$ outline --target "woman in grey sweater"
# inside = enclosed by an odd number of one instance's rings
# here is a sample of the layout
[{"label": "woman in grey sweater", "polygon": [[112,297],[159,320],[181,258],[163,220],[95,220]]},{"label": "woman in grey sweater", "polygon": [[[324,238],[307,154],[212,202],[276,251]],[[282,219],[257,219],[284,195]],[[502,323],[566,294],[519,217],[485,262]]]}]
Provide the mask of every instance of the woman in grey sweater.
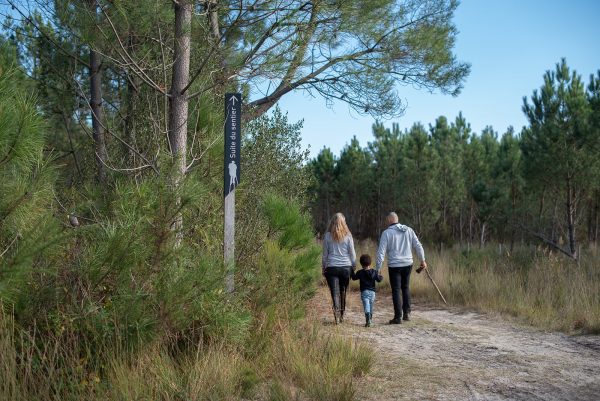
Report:
[{"label": "woman in grey sweater", "polygon": [[331,220],[323,240],[322,272],[327,281],[331,294],[333,306],[335,323],[342,323],[345,307],[346,293],[349,283],[351,271],[355,268],[356,258],[353,239],[344,217],[342,213],[336,213]]}]

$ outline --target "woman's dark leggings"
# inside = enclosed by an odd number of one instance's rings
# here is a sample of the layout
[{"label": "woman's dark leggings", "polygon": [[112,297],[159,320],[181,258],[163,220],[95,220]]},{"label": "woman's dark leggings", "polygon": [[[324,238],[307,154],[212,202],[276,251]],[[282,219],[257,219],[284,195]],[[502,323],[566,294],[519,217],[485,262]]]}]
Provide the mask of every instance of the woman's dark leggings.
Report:
[{"label": "woman's dark leggings", "polygon": [[[409,284],[412,265],[408,266],[400,267],[390,267],[388,268],[390,284],[392,290],[392,294],[394,310],[394,319],[400,319],[404,313],[405,316],[410,313],[411,309],[410,303],[411,301],[409,289]],[[400,298],[400,293],[402,293],[402,298]]]},{"label": "woman's dark leggings", "polygon": [[345,308],[346,294],[350,278],[351,266],[330,266],[325,269],[325,275],[331,294],[334,310],[339,311],[343,314]]}]

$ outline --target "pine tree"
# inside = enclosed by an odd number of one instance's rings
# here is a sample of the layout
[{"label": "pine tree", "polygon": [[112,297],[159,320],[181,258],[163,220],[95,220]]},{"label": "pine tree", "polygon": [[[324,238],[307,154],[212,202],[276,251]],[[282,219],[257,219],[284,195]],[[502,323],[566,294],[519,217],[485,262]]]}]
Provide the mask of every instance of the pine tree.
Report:
[{"label": "pine tree", "polygon": [[337,185],[336,183],[337,179],[335,167],[336,161],[335,157],[329,148],[323,148],[319,153],[316,158],[309,163],[308,167],[314,179],[309,187],[309,191],[314,195],[311,206],[314,223],[318,233],[324,234],[327,229],[327,223],[331,217],[337,210],[338,197],[336,191]]},{"label": "pine tree", "polygon": [[439,178],[439,154],[433,150],[427,131],[422,124],[414,124],[405,135],[404,142],[404,167],[402,173],[402,183],[401,187],[404,194],[405,205],[402,209],[402,215],[406,222],[414,228],[420,236],[430,236],[433,232],[433,227],[440,217],[439,207],[440,197],[440,191],[437,185]]},{"label": "pine tree", "polygon": [[347,221],[352,232],[359,236],[365,236],[366,232],[366,228],[369,223],[368,217],[370,209],[372,205],[373,182],[371,165],[372,163],[371,155],[366,149],[362,149],[355,136],[346,147],[342,150],[339,158],[336,164],[336,192],[339,197],[339,208],[345,215]]},{"label": "pine tree", "polygon": [[56,222],[52,215],[52,209],[55,177],[54,172],[43,155],[44,139],[44,123],[33,98],[22,85],[26,80],[21,72],[2,63],[0,68],[0,303],[11,305],[18,313],[29,294],[27,288],[34,266],[42,270],[45,266],[44,260],[37,259],[56,238],[57,232]]},{"label": "pine tree", "polygon": [[[587,228],[589,241],[597,244],[600,232],[600,165],[591,166],[592,178],[590,187],[588,193],[588,219]],[[590,82],[587,88],[587,97],[590,109],[589,128],[593,137],[600,138],[600,70],[594,75],[590,75]],[[598,154],[600,153],[600,148],[589,150]]]},{"label": "pine tree", "polygon": [[458,120],[458,125],[453,126],[449,125],[446,117],[439,117],[430,128],[433,146],[439,157],[441,174],[438,175],[438,180],[437,184],[440,189],[440,218],[437,223],[438,242],[450,242],[453,237],[453,228],[459,214],[461,203],[466,194],[466,188],[462,177],[463,161],[463,153],[461,144],[464,143],[464,137],[467,130],[461,120]]},{"label": "pine tree", "polygon": [[378,238],[380,233],[384,228],[382,225],[384,216],[391,211],[399,210],[402,206],[403,200],[403,184],[402,180],[403,160],[403,152],[402,133],[398,124],[392,124],[392,128],[386,128],[381,122],[376,122],[372,127],[372,132],[374,137],[374,141],[369,143],[368,147],[372,155],[374,162],[373,166],[375,199],[377,206],[375,217],[377,224],[376,230],[373,234]]},{"label": "pine tree", "polygon": [[565,58],[556,65],[555,71],[548,71],[544,76],[544,83],[539,92],[535,90],[531,98],[531,104],[525,97],[523,109],[531,125],[524,130],[522,136],[522,147],[527,175],[529,179],[539,182],[560,200],[559,204],[563,205],[561,217],[555,224],[563,223],[566,229],[568,247],[565,251],[556,243],[552,244],[571,257],[577,258],[577,238],[576,225],[583,195],[590,178],[590,167],[597,163],[598,136],[593,133],[588,124],[589,107],[586,97],[585,88],[580,76],[568,67]]},{"label": "pine tree", "polygon": [[508,231],[511,252],[513,250],[518,222],[518,210],[523,198],[523,191],[524,181],[522,165],[522,155],[520,147],[519,138],[515,136],[513,128],[510,126],[506,133],[502,136],[498,150],[498,154],[497,163],[494,167],[494,174],[498,188],[499,199],[497,207],[498,211],[498,217],[496,220],[496,227],[499,236],[505,237]]}]

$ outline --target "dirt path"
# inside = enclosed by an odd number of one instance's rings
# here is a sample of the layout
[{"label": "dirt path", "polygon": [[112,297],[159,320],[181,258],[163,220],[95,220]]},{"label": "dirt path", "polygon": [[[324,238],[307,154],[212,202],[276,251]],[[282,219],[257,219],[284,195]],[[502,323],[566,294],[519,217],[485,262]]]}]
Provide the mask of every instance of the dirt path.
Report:
[{"label": "dirt path", "polygon": [[331,325],[332,316],[327,290],[323,287],[315,299],[315,313],[327,329],[369,342],[376,351],[376,362],[372,374],[360,381],[357,399],[366,400],[600,400],[600,336],[583,336],[573,337],[558,333],[549,333],[522,326],[496,317],[453,309],[436,309],[413,305],[412,321],[398,325],[388,325],[387,321],[393,317],[390,295],[378,294],[374,316],[374,327],[363,328],[364,318],[358,292],[348,293],[349,308],[345,322],[338,326]]}]

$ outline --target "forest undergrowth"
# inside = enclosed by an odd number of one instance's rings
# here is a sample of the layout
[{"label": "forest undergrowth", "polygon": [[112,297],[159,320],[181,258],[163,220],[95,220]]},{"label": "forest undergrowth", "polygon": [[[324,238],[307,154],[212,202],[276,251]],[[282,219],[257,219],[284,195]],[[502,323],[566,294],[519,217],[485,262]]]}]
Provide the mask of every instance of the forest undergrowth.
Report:
[{"label": "forest undergrowth", "polygon": [[[314,294],[318,278],[318,248],[314,244],[312,226],[296,194],[280,190],[282,182],[297,191],[303,191],[301,170],[296,167],[303,157],[298,150],[298,127],[288,125],[282,113],[256,120],[248,127],[246,175],[255,185],[251,188],[239,187],[238,253],[235,274],[236,291],[225,291],[225,271],[222,260],[221,174],[190,173],[175,189],[172,184],[168,156],[160,160],[163,171],[158,175],[114,176],[102,187],[90,180],[75,187],[64,181],[63,160],[46,150],[47,124],[37,108],[36,99],[20,87],[23,76],[17,69],[0,69],[0,400],[22,401],[115,400],[192,400],[273,399],[352,400],[355,391],[352,378],[368,372],[372,357],[364,346],[322,331],[305,316],[305,304]],[[279,155],[268,160],[282,173],[276,177],[251,154]],[[181,233],[172,228],[179,215],[184,224]]]}]

